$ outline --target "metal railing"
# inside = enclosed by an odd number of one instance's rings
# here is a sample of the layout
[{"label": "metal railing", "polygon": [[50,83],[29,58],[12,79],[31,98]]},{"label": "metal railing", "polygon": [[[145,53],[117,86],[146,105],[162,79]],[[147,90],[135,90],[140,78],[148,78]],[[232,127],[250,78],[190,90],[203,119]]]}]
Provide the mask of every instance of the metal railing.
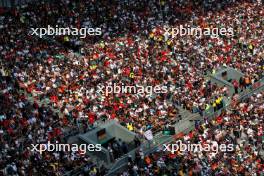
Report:
[{"label": "metal railing", "polygon": [[[164,137],[161,132],[157,134],[156,134],[153,141],[153,145],[150,147],[149,148],[147,147],[144,148],[145,145],[148,144],[146,140],[145,142],[144,146],[143,144],[144,151],[144,154],[148,154],[154,151],[163,144],[172,142],[174,139],[175,141],[174,136],[166,136],[168,137],[164,139],[166,140],[160,140],[160,138]],[[223,108],[222,108],[214,112],[212,112],[208,114],[202,119],[199,121],[203,122],[205,119],[210,120],[220,115],[221,113],[229,108],[230,104],[229,102],[225,102]],[[260,80],[261,84],[260,86],[255,89],[253,89],[242,96],[240,96],[240,101],[242,101],[246,98],[250,97],[253,94],[260,91],[264,91],[264,78]],[[114,169],[109,171],[107,175],[108,176],[113,176],[118,173],[123,169],[126,167],[126,162],[125,162],[127,158],[123,158],[123,159],[119,160],[123,162],[118,162],[119,167],[114,168]],[[182,132],[185,134],[195,129],[195,125],[194,124],[190,124],[190,126]]]}]

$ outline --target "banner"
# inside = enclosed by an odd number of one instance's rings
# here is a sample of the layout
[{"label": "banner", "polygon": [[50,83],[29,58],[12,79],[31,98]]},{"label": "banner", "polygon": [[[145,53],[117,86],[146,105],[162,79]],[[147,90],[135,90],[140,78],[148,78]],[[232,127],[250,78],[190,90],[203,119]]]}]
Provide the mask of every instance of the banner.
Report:
[{"label": "banner", "polygon": [[145,132],[144,135],[145,136],[147,140],[153,140],[153,135],[151,130],[149,130]]}]

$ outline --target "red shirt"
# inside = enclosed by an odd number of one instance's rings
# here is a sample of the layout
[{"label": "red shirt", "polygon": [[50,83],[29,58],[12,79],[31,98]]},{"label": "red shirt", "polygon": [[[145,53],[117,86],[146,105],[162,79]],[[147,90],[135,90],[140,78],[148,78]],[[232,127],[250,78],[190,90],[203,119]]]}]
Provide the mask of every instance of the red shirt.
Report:
[{"label": "red shirt", "polygon": [[115,119],[116,115],[117,114],[113,113],[111,115],[111,119]]},{"label": "red shirt", "polygon": [[58,97],[54,95],[50,97],[50,101],[54,102],[58,102]]},{"label": "red shirt", "polygon": [[123,69],[123,74],[127,76],[129,76],[130,72],[130,68],[127,67]]}]

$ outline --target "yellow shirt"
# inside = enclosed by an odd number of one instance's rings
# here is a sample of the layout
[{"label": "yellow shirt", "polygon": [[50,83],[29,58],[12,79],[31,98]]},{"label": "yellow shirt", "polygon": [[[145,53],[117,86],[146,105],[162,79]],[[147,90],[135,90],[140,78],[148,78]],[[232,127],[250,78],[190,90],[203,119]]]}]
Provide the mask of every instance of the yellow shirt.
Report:
[{"label": "yellow shirt", "polygon": [[97,65],[91,65],[90,68],[91,70],[95,70],[97,67]]},{"label": "yellow shirt", "polygon": [[251,43],[248,48],[251,50],[253,49],[253,45]]},{"label": "yellow shirt", "polygon": [[172,42],[169,40],[167,41],[167,45],[171,45]]},{"label": "yellow shirt", "polygon": [[102,48],[106,47],[105,46],[105,45],[102,41],[100,44],[101,49]]},{"label": "yellow shirt", "polygon": [[221,102],[223,99],[223,97],[218,98],[220,99]]},{"label": "yellow shirt", "polygon": [[206,109],[204,110],[209,110],[210,109],[210,105],[208,104],[206,104]]},{"label": "yellow shirt", "polygon": [[132,124],[127,124],[127,126],[128,130],[133,131],[133,127]]},{"label": "yellow shirt", "polygon": [[132,71],[129,76],[130,78],[134,78],[134,73]]},{"label": "yellow shirt", "polygon": [[212,103],[214,104],[211,106],[216,107],[216,103]]}]

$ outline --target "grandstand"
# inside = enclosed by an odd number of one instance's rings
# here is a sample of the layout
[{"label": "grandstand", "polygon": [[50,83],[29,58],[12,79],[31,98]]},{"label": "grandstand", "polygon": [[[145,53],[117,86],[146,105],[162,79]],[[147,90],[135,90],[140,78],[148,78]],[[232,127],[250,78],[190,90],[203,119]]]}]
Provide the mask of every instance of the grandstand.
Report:
[{"label": "grandstand", "polygon": [[[188,175],[264,175],[263,123],[264,109],[264,1],[218,1],[144,0],[122,1],[88,1],[84,0],[70,1],[18,1],[0,0],[0,47],[0,169],[0,175],[62,175],[66,176],[79,175]],[[231,152],[220,152],[214,155],[210,152],[193,152],[171,153],[164,150],[164,144],[171,144],[180,139],[184,143],[204,144],[216,141],[220,144],[232,143],[235,147]],[[186,35],[171,38],[166,35],[166,27],[177,28],[182,25],[189,27],[233,29],[233,36],[220,35],[216,37],[209,35],[200,36]],[[47,143],[77,145],[101,144],[102,151],[77,150],[73,151],[46,151],[42,153],[32,150],[32,145],[42,144],[46,147]],[[49,27],[48,26],[74,29],[89,28],[91,33],[95,34],[96,29],[100,29],[100,34],[84,36],[67,34],[63,35],[32,35],[32,29]],[[120,86],[137,87],[150,87],[151,92],[146,88],[143,93],[131,92],[108,93],[99,91],[98,87],[108,88],[114,84]]]}]

